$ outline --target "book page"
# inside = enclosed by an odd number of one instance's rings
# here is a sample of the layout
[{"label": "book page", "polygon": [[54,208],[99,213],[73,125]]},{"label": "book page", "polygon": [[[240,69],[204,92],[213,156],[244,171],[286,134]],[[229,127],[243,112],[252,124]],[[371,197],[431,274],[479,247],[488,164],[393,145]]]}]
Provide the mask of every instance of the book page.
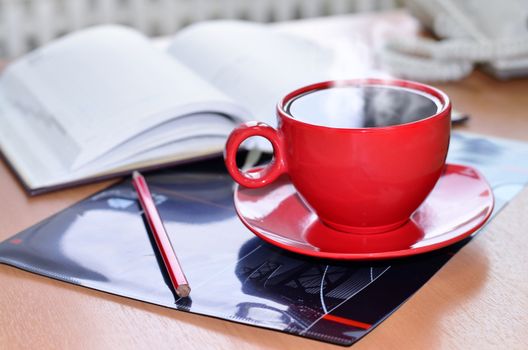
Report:
[{"label": "book page", "polygon": [[[233,129],[234,125],[233,121],[227,118],[220,117],[216,114],[203,112],[196,114],[191,114],[170,120],[155,127],[144,133],[140,134],[126,142],[118,146],[112,151],[98,158],[97,161],[89,163],[77,169],[74,175],[95,174],[98,172],[116,168],[116,164],[132,164],[138,162],[138,155],[155,154],[161,154],[165,157],[170,156],[173,158],[176,156],[167,146],[175,143],[174,133],[178,132],[178,138],[176,142],[183,140],[194,139],[210,139],[221,140],[220,148],[213,150],[217,153],[222,151],[225,141]],[[188,153],[194,151],[198,153],[201,147],[187,150],[183,153]],[[151,161],[156,159],[152,157]]]},{"label": "book page", "polygon": [[171,54],[216,87],[247,108],[256,119],[275,125],[275,107],[281,97],[293,90],[302,86],[331,78],[329,69],[333,58],[331,52],[305,39],[281,33],[266,25],[237,21],[213,21],[193,25],[176,34],[169,48]]},{"label": "book page", "polygon": [[[8,67],[0,79],[0,92],[3,96],[4,109],[10,112],[0,113],[0,121],[5,133],[19,133],[13,140],[40,145],[26,154],[11,145],[10,149],[18,153],[9,158],[30,157],[37,159],[57,158],[50,162],[49,176],[54,172],[64,172],[84,165],[133,137],[175,117],[203,111],[216,112],[235,116],[243,114],[240,107],[224,94],[209,84],[190,69],[152,46],[149,40],[133,30],[118,26],[103,26],[84,30],[67,36],[20,59]],[[33,173],[41,171],[41,167],[25,171]]]}]

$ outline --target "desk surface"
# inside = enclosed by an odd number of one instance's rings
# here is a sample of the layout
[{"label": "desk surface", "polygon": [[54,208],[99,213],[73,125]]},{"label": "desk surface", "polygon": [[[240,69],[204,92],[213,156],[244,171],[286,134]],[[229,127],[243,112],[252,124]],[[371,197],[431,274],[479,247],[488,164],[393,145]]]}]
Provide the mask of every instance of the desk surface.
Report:
[{"label": "desk surface", "polygon": [[[528,347],[528,239],[523,220],[528,212],[528,189],[526,189],[488,226],[488,230],[466,246],[402,307],[354,347],[358,349],[379,348],[417,349],[430,348],[498,348],[519,349]],[[338,347],[289,335],[176,311],[82,288],[38,276],[0,264],[0,348],[69,348],[74,347],[101,348],[176,348],[195,349],[209,348],[230,349],[235,347],[247,349],[258,348],[282,349],[291,348],[313,349]],[[500,82],[478,72],[461,82],[437,85],[450,95],[456,108],[472,115],[470,123],[458,129],[528,141],[528,79]],[[4,163],[0,161],[0,241],[110,184],[110,182],[76,188],[31,198],[27,197]],[[305,21],[286,25],[291,31],[332,35],[352,33],[366,21],[395,20],[413,26],[413,20],[400,13],[385,15],[367,15]]]}]

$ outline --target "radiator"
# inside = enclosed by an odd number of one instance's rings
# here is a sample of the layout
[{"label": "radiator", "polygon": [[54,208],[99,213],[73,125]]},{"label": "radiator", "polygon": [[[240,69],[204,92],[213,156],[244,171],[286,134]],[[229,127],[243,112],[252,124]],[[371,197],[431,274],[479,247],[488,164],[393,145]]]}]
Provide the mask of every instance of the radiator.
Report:
[{"label": "radiator", "polygon": [[150,36],[173,34],[177,29],[194,22],[212,19],[244,19],[261,22],[278,21],[355,12],[390,9],[394,7],[398,0],[190,0],[0,0],[0,58],[13,58],[66,33],[91,25],[107,23],[118,23],[131,26]]}]

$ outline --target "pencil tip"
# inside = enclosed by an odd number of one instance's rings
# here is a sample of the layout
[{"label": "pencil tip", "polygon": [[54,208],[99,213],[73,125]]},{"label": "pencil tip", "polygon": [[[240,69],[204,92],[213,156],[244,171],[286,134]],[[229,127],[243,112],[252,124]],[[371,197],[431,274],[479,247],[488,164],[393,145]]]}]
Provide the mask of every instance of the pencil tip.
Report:
[{"label": "pencil tip", "polygon": [[181,284],[183,285],[179,285],[176,289],[176,294],[180,297],[188,297],[190,293],[191,289],[189,285],[187,284]]}]

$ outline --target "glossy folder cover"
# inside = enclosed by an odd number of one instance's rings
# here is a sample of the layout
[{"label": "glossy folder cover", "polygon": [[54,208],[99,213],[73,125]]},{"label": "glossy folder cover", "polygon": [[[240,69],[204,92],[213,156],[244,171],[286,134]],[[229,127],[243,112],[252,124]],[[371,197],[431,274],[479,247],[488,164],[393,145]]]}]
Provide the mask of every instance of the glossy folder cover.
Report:
[{"label": "glossy folder cover", "polygon": [[[469,239],[438,251],[410,258],[375,262],[348,262],[314,259],[286,252],[269,245],[252,235],[237,218],[233,205],[233,182],[225,172],[221,159],[211,161],[151,175],[147,179],[163,220],[192,287],[191,298],[176,299],[147,230],[130,181],[125,181],[101,192],[20,233],[0,244],[0,262],[63,281],[171,308],[280,331],[342,345],[350,345],[365,335],[393,312],[443,266]],[[476,167],[488,178],[496,197],[496,213],[528,183],[528,144],[465,134],[453,134],[448,162],[468,164]]]}]

